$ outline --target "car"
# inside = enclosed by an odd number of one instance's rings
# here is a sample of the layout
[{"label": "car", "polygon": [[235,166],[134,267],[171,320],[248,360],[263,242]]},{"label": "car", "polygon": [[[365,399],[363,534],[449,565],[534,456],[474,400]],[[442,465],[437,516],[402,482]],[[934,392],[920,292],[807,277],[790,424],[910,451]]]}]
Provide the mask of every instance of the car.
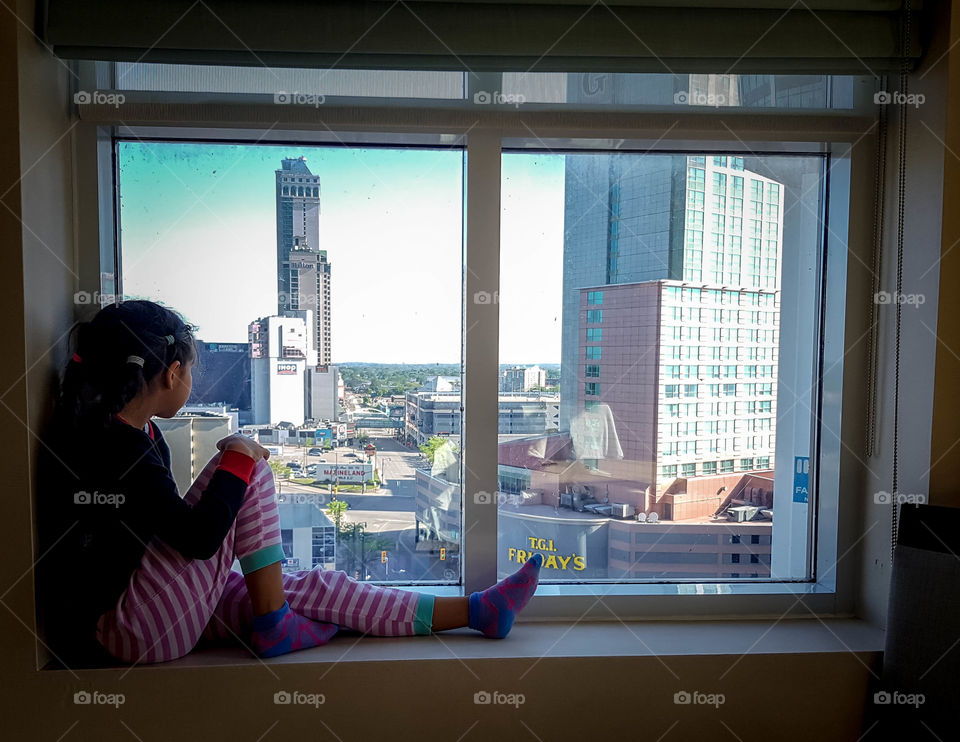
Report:
[{"label": "car", "polygon": [[307,453],[311,456],[319,456],[323,454],[323,453],[322,449],[318,448],[310,448]]}]

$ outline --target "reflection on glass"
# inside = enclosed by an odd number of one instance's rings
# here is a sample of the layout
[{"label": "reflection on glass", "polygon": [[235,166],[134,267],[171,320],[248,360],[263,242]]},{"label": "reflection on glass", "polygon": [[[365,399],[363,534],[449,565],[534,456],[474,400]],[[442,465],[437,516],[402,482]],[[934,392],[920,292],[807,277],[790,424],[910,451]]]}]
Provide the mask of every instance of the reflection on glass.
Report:
[{"label": "reflection on glass", "polygon": [[[778,372],[780,361],[781,280],[785,246],[809,252],[819,239],[810,219],[806,230],[788,216],[816,204],[822,161],[816,157],[751,157],[720,155],[505,154],[501,274],[501,372],[514,374],[531,365],[544,369],[544,383],[510,392],[527,395],[527,405],[557,406],[556,426],[509,434],[501,425],[510,396],[501,394],[498,570],[505,575],[536,551],[545,555],[544,580],[641,580],[770,578],[772,561],[806,549],[805,537],[773,539],[774,512],[788,514],[789,487],[775,487]],[[540,202],[551,187],[562,210],[563,235],[542,236],[535,247],[511,234],[546,216]],[[512,285],[530,250],[561,271],[546,275],[548,296],[533,300],[523,295],[529,281]],[[529,338],[548,336],[555,340],[530,357],[517,333]],[[793,299],[792,313],[817,301],[813,293]],[[539,169],[548,174],[535,189],[529,173]],[[800,353],[788,362],[803,365],[808,355]],[[810,414],[792,403],[789,414]]]}]

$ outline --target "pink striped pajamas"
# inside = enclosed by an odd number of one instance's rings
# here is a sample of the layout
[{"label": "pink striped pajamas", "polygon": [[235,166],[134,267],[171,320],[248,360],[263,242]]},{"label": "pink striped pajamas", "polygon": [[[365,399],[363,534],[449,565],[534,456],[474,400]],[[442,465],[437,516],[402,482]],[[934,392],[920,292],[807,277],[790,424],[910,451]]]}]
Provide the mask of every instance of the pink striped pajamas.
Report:
[{"label": "pink striped pajamas", "polygon": [[[264,459],[257,463],[237,517],[218,552],[208,560],[188,559],[158,538],[153,538],[117,605],[98,619],[97,640],[115,657],[129,663],[155,663],[179,658],[191,651],[201,639],[247,641],[251,630],[252,610],[243,575],[231,569],[236,558],[248,572],[276,562],[282,556],[279,517],[272,469]],[[400,589],[381,587],[352,579],[343,572],[315,569],[283,574],[283,583],[290,609],[304,617],[379,636],[405,636],[430,633],[434,596]],[[211,479],[221,456],[215,454],[185,495],[185,502],[195,504]]]}]

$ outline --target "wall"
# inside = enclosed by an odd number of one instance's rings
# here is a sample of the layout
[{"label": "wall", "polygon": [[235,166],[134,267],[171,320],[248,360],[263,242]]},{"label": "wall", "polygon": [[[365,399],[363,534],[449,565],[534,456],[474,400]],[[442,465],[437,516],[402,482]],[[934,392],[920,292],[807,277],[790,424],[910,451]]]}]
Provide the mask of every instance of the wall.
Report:
[{"label": "wall", "polygon": [[[954,13],[949,23],[949,47],[954,50],[939,63],[939,73],[947,77],[946,121],[943,136],[946,150],[943,154],[943,181],[941,253],[939,264],[939,291],[940,311],[937,318],[936,333],[939,340],[937,348],[933,407],[934,411],[930,458],[929,493],[933,504],[960,506],[960,456],[956,445],[960,442],[960,417],[955,413],[960,405],[960,354],[960,312],[954,311],[958,304],[957,287],[960,283],[960,251],[956,250],[960,237],[960,211],[956,207],[960,199],[960,65],[960,55],[954,47],[960,43],[960,13]],[[953,8],[957,9],[960,5],[954,1]]]},{"label": "wall", "polygon": [[[945,483],[943,477],[955,470],[957,456],[942,456],[957,441],[955,393],[957,374],[950,374],[955,316],[955,292],[948,286],[953,274],[942,276],[941,248],[948,238],[947,224],[956,224],[956,207],[945,200],[956,193],[955,176],[951,191],[946,190],[950,168],[956,177],[956,140],[946,151],[943,138],[958,136],[947,128],[947,104],[955,106],[960,76],[948,74],[956,64],[960,50],[951,47],[950,4],[936,3],[927,5],[924,11],[936,17],[923,61],[909,79],[908,92],[926,96],[923,105],[907,108],[904,226],[903,294],[923,296],[923,303],[903,305],[900,353],[899,413],[894,410],[896,343],[894,306],[859,303],[849,308],[851,348],[844,360],[859,385],[868,377],[869,360],[868,315],[871,309],[878,327],[879,359],[875,432],[866,427],[865,444],[860,444],[860,420],[845,420],[843,434],[850,442],[848,452],[863,464],[863,483],[860,498],[861,520],[848,535],[859,544],[838,570],[858,571],[858,614],[884,625],[891,572],[892,507],[877,500],[894,491],[894,465],[898,470],[898,493],[930,495],[934,503],[960,505],[955,479]],[[881,267],[881,291],[894,292],[896,283],[895,243],[898,217],[896,173],[899,131],[896,110],[892,108],[886,158],[884,242],[888,249]],[[869,254],[848,263],[852,285],[869,278],[873,268]],[[893,75],[886,84],[890,91],[899,89],[899,80]],[[936,489],[931,474],[931,463],[940,466]],[[894,457],[894,430],[898,433],[899,454]],[[925,432],[934,418],[933,438]]]}]

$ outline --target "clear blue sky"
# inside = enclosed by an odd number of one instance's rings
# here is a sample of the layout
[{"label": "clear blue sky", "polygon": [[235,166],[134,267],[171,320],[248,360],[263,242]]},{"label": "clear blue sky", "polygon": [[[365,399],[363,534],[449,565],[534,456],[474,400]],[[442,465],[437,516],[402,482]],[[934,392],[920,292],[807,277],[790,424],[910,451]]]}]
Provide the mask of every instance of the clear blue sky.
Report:
[{"label": "clear blue sky", "polygon": [[[119,148],[121,208],[122,271],[125,295],[156,299],[182,312],[204,341],[245,342],[248,321],[276,312],[276,228],[274,174],[282,158],[305,156],[312,171],[321,177],[320,245],[330,260],[333,362],[457,363],[460,355],[462,244],[462,159],[458,151],[233,145],[126,141]],[[560,347],[564,169],[562,156],[510,154],[503,160],[500,363],[559,363]]]}]

